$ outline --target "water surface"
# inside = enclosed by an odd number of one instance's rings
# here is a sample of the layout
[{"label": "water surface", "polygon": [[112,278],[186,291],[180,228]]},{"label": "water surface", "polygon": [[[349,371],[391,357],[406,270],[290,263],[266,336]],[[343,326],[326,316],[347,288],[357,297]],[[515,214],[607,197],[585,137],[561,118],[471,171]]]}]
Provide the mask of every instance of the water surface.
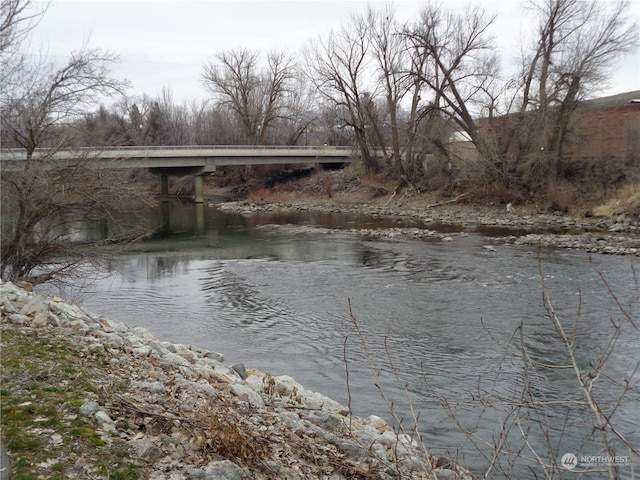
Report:
[{"label": "water surface", "polygon": [[[580,400],[569,370],[525,372],[521,358],[505,354],[505,346],[519,325],[523,325],[529,356],[548,365],[567,362],[566,350],[548,318],[541,296],[545,282],[558,315],[569,329],[578,320],[577,354],[582,367],[587,368],[607,345],[612,323],[622,318],[617,303],[627,307],[636,300],[633,257],[590,256],[584,252],[506,245],[492,251],[482,248],[490,240],[475,234],[455,236],[453,241],[368,241],[344,234],[328,233],[326,228],[370,228],[400,224],[396,221],[353,215],[306,214],[253,217],[225,214],[209,208],[195,216],[193,206],[175,207],[163,233],[144,245],[140,252],[119,257],[111,277],[98,280],[81,297],[87,308],[133,326],[144,326],[161,339],[198,346],[224,354],[228,364],[240,363],[277,375],[288,374],[310,389],[319,391],[346,405],[349,401],[357,416],[376,414],[394,423],[394,414],[410,430],[419,411],[418,427],[425,441],[436,454],[464,447],[465,460],[479,472],[487,462],[475,453],[442,406],[442,396],[450,402],[473,402],[492,392],[491,400],[520,400],[526,372],[538,398],[552,403],[543,414],[558,452],[572,451],[595,455],[596,446],[582,441],[589,415],[583,407],[552,406],[563,400]],[[638,333],[624,329],[606,371],[619,381],[629,377],[638,359]],[[639,446],[640,403],[623,405],[617,420],[623,432]],[[491,409],[476,426],[480,437],[492,441],[500,430]],[[459,406],[455,413],[466,428],[476,424],[480,409]],[[530,442],[544,452],[546,436],[533,421]],[[598,391],[604,403],[615,400],[614,389]],[[523,469],[519,478],[534,478]],[[507,408],[496,408],[505,417]]]}]

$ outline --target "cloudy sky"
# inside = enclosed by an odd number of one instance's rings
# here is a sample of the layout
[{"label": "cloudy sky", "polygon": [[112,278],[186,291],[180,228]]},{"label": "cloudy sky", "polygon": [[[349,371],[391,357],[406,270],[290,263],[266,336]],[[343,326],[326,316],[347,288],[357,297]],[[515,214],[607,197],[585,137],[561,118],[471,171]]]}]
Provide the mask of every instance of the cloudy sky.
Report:
[{"label": "cloudy sky", "polygon": [[[208,97],[200,82],[204,64],[211,60],[216,52],[241,47],[262,51],[286,49],[295,52],[301,49],[308,40],[326,35],[331,29],[346,23],[352,14],[366,11],[367,5],[383,8],[387,0],[104,0],[54,0],[45,16],[33,33],[32,46],[46,50],[52,59],[63,61],[84,43],[119,54],[121,62],[113,68],[114,75],[131,80],[133,94],[147,93],[155,98],[166,87],[178,102]],[[520,2],[513,0],[482,0],[481,4],[488,12],[500,14],[494,30],[504,55],[504,63],[509,61],[511,48],[517,45],[521,34],[527,27],[527,20],[521,17]],[[640,52],[625,57],[618,66],[606,94],[640,89]],[[395,0],[394,5],[400,22],[415,17],[426,2],[415,0]],[[640,22],[640,0],[632,0],[634,17]],[[462,9],[467,2],[462,0],[447,0],[446,5]]]}]

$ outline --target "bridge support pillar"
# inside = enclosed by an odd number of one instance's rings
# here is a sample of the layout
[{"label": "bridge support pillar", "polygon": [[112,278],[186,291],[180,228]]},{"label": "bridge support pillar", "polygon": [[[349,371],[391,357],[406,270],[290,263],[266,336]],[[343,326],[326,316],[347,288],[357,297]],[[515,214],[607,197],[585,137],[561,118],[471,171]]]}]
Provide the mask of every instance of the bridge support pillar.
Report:
[{"label": "bridge support pillar", "polygon": [[203,235],[205,232],[205,224],[204,205],[201,203],[196,203],[195,206],[196,222],[196,226],[198,235]]},{"label": "bridge support pillar", "polygon": [[200,175],[195,175],[194,178],[194,199],[195,203],[203,203],[204,201],[203,188],[203,177]]},{"label": "bridge support pillar", "polygon": [[161,202],[165,203],[169,201],[168,175],[163,173],[161,175],[160,173],[161,187],[161,192],[160,196],[161,198]]}]

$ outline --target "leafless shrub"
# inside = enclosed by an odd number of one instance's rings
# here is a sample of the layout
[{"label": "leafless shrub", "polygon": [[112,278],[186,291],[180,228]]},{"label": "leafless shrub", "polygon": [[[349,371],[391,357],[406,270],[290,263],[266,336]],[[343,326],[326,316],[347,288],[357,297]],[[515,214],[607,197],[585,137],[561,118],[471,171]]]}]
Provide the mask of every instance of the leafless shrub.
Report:
[{"label": "leafless shrub", "polygon": [[2,203],[3,207],[2,240],[0,271],[3,279],[24,280],[33,283],[41,283],[55,279],[60,282],[66,277],[77,275],[86,268],[96,268],[100,271],[109,261],[109,256],[96,250],[97,246],[137,240],[150,231],[138,216],[149,204],[145,191],[137,183],[126,180],[129,172],[116,170],[95,170],[85,165],[87,158],[81,158],[67,166],[53,170],[47,170],[36,160],[25,161],[20,171],[4,171],[2,177]]},{"label": "leafless shrub", "polygon": [[[602,288],[615,307],[610,319],[601,319],[609,325],[598,350],[591,349],[584,341],[585,334],[582,322],[582,300],[572,321],[562,318],[554,308],[551,292],[539,260],[542,302],[553,340],[559,347],[553,358],[563,357],[561,361],[547,358],[535,348],[535,340],[530,337],[528,321],[522,320],[507,338],[497,336],[482,322],[486,332],[500,347],[502,353],[496,364],[495,376],[488,382],[479,382],[468,399],[452,398],[433,384],[426,369],[421,370],[423,381],[433,398],[437,400],[451,422],[463,436],[457,451],[449,452],[461,464],[473,464],[481,478],[538,478],[551,479],[574,478],[638,478],[637,465],[640,449],[627,438],[621,423],[621,416],[640,401],[640,358],[629,358],[626,371],[616,373],[612,364],[623,337],[632,335],[640,343],[640,320],[638,313],[640,290],[637,272],[631,263],[631,272],[635,286],[632,298],[620,299],[604,275],[592,264],[594,273],[600,277]],[[405,395],[411,426],[382,386],[381,373],[369,352],[365,335],[349,305],[351,319],[377,389],[396,425],[397,434],[408,434],[422,443],[425,452],[429,452],[418,427],[420,417],[406,383],[394,364],[393,355],[385,342],[386,359],[384,363]],[[585,465],[580,455],[574,464],[565,464],[565,454],[577,454],[577,449],[601,460],[597,465]],[[571,388],[550,397],[544,387],[550,378],[560,379]],[[485,425],[493,425],[493,435],[487,439]]]},{"label": "leafless shrub", "polygon": [[[408,385],[401,377],[394,363],[385,338],[385,350],[387,354],[387,360],[395,378],[405,394],[408,403],[413,425],[406,425],[404,419],[392,398],[387,393],[383,385],[381,373],[369,350],[365,336],[353,311],[349,300],[349,310],[351,321],[354,327],[363,350],[366,363],[373,378],[375,387],[388,408],[389,412],[395,423],[395,431],[397,440],[395,448],[399,448],[401,435],[411,439],[417,441],[425,457],[430,463],[424,465],[423,469],[428,474],[435,465],[435,460],[422,439],[418,426],[420,414],[414,408],[411,394],[408,389]],[[351,394],[349,384],[349,372],[347,356],[347,339],[345,339],[343,354],[345,363],[349,405],[349,410],[351,413]],[[396,463],[395,468],[398,477],[402,479],[402,467]],[[351,416],[348,424],[351,429]]]},{"label": "leafless shrub", "polygon": [[568,212],[571,206],[575,204],[575,189],[566,183],[558,182],[553,182],[547,186],[546,193],[546,198],[551,207],[551,209],[555,211]]},{"label": "leafless shrub", "polygon": [[[67,61],[60,64],[37,55],[1,56],[3,70],[10,71],[11,81],[5,82],[0,90],[0,134],[3,147],[16,148],[13,152],[3,150],[3,160],[12,160],[12,165],[4,161],[2,176],[2,204],[4,208],[0,272],[3,278],[38,283],[68,275],[85,265],[99,260],[88,252],[87,245],[133,239],[142,234],[136,218],[131,225],[123,221],[132,196],[142,200],[143,194],[127,182],[126,173],[90,168],[88,152],[75,152],[75,160],[62,164],[51,162],[55,155],[72,144],[69,125],[99,100],[125,91],[129,83],[111,76],[110,68],[117,58],[114,54],[84,45],[71,54]],[[2,2],[2,15],[9,14],[9,27],[2,26],[3,45],[8,41],[22,50],[20,28],[30,30],[43,11],[38,10],[34,16],[28,16],[30,0]],[[98,225],[103,231],[98,235],[81,230],[89,225]]]}]

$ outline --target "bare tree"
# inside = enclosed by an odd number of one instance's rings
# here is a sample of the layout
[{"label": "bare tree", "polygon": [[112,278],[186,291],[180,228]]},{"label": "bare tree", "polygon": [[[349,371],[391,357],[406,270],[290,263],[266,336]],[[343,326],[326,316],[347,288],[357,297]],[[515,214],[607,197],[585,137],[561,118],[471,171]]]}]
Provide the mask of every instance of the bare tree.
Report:
[{"label": "bare tree", "polygon": [[278,119],[287,117],[289,108],[288,101],[288,97],[292,87],[292,83],[296,75],[292,58],[288,56],[283,52],[278,53],[272,52],[267,55],[267,68],[263,74],[260,84],[263,90],[261,97],[263,98],[262,116],[259,128],[259,134],[258,144],[264,144],[270,129]]},{"label": "bare tree", "polygon": [[[487,16],[483,10],[477,5],[462,13],[457,14],[434,4],[428,4],[422,12],[420,20],[406,32],[409,41],[422,70],[417,69],[412,73],[427,86],[423,91],[421,116],[433,124],[443,120],[451,125],[453,129],[464,132],[475,145],[482,157],[493,162],[495,156],[482,136],[475,118],[486,106],[487,102],[486,92],[492,91],[492,85],[498,74],[498,63],[489,29],[495,18]],[[432,138],[433,144],[445,157],[450,158],[451,154],[446,144],[447,139],[439,135]]]},{"label": "bare tree", "polygon": [[259,81],[258,72],[258,53],[243,49],[232,51],[227,51],[217,54],[216,58],[219,63],[211,62],[205,66],[205,71],[203,75],[203,82],[206,88],[218,97],[220,104],[227,106],[235,115],[241,127],[246,143],[255,143],[259,137],[258,126],[260,122],[258,108],[254,100]]},{"label": "bare tree", "polygon": [[[20,57],[20,62],[12,65],[15,82],[4,86],[0,95],[0,106],[2,146],[17,149],[3,151],[3,160],[18,159],[2,171],[2,200],[3,212],[0,272],[5,279],[40,282],[70,274],[92,258],[86,247],[97,242],[123,240],[138,236],[143,230],[123,221],[123,215],[129,205],[126,200],[141,193],[126,184],[126,176],[109,171],[88,169],[85,165],[87,152],[77,153],[75,162],[60,168],[51,168],[49,161],[57,151],[71,147],[74,138],[72,126],[85,112],[107,96],[123,92],[128,83],[111,77],[109,69],[116,57],[112,54],[84,46],[59,67],[41,58],[27,55]],[[100,225],[101,235],[82,234],[82,225]]]},{"label": "bare tree", "polygon": [[288,145],[298,145],[302,143],[308,143],[310,130],[317,119],[317,106],[315,103],[317,97],[309,85],[305,78],[296,67],[296,74],[290,79],[289,86],[286,95],[286,108],[281,109],[280,112],[274,120],[272,128],[268,129],[270,133],[269,138],[270,143]]},{"label": "bare tree", "polygon": [[390,140],[390,162],[397,175],[403,176],[405,172],[404,166],[402,161],[403,151],[401,144],[401,131],[403,127],[401,123],[401,103],[407,94],[412,85],[407,62],[408,56],[403,37],[399,33],[399,28],[395,20],[393,7],[389,4],[385,9],[378,11],[369,8],[366,18],[366,22],[369,26],[368,30],[371,40],[371,53],[377,66],[378,77],[382,88],[388,121],[386,115],[383,121],[372,116],[371,122],[381,147],[385,147],[387,143],[384,137],[387,130],[384,125],[388,124]]},{"label": "bare tree", "polygon": [[376,82],[372,71],[370,53],[371,43],[366,20],[355,16],[349,25],[345,25],[338,31],[332,31],[326,40],[319,39],[310,44],[306,65],[308,78],[319,93],[334,106],[341,123],[340,127],[346,127],[352,129],[355,141],[367,171],[377,171],[378,165],[369,139],[371,98],[376,98]]},{"label": "bare tree", "polygon": [[530,163],[545,163],[546,169],[532,164],[552,180],[561,174],[560,160],[562,156],[562,147],[570,131],[572,116],[580,101],[590,94],[606,87],[606,78],[612,67],[621,55],[634,49],[638,44],[638,26],[629,14],[630,1],[606,2],[599,0],[532,0],[527,4],[531,14],[537,18],[538,23],[531,47],[523,52],[520,76],[516,81],[518,98],[515,122],[503,150],[516,151],[516,160],[529,159]]},{"label": "bare tree", "polygon": [[49,2],[34,2],[31,0],[3,0],[0,3],[0,52],[4,53],[11,47],[21,42],[39,22],[49,6]]},{"label": "bare tree", "polygon": [[139,135],[138,142],[142,145],[183,145],[191,143],[190,138],[190,118],[187,105],[177,105],[173,99],[173,92],[164,86],[160,96],[154,99],[145,96],[142,101],[137,116],[135,110],[136,104],[132,105],[129,114],[132,127],[137,128]]},{"label": "bare tree", "polygon": [[[389,5],[378,11],[370,9],[367,14],[366,20],[371,41],[371,53],[380,87],[379,91],[385,107],[385,117],[377,120],[371,117],[372,126],[377,132],[382,130],[388,139],[378,134],[379,144],[386,153],[388,144],[390,152],[390,163],[395,175],[401,177],[404,182],[414,182],[422,179],[424,154],[426,150],[430,150],[423,140],[424,135],[419,134],[429,116],[425,115],[421,100],[429,96],[429,87],[424,80],[432,71],[427,66],[431,65],[429,51],[411,41],[411,35],[407,35],[408,27],[397,24],[393,7]],[[428,129],[430,138],[436,138],[432,133],[436,130],[434,121]]]},{"label": "bare tree", "polygon": [[30,0],[1,0],[0,5],[0,92],[5,92],[20,82],[18,72],[24,67],[27,62],[26,54],[22,46],[29,34],[37,25],[49,6],[49,2],[34,2]]},{"label": "bare tree", "polygon": [[193,120],[192,130],[194,135],[194,144],[213,144],[230,145],[236,143],[240,143],[236,140],[237,136],[237,132],[232,126],[232,122],[227,112],[216,106],[212,106],[207,102],[203,102],[199,104],[194,103],[190,105],[191,116]]},{"label": "bare tree", "polygon": [[42,147],[53,149],[63,147],[66,139],[60,136],[59,125],[74,119],[103,96],[123,92],[128,83],[115,79],[109,75],[109,67],[118,58],[111,54],[100,50],[84,47],[77,52],[72,53],[70,59],[64,66],[57,68],[53,64],[40,62],[27,65],[21,72],[21,82],[2,92],[0,107],[2,119],[2,133],[5,146],[14,146],[24,148],[29,159],[37,148]]},{"label": "bare tree", "polygon": [[138,239],[150,231],[136,215],[148,204],[148,193],[138,185],[128,181],[127,172],[96,170],[83,167],[84,158],[79,159],[71,165],[53,170],[33,167],[26,161],[20,170],[2,171],[2,199],[3,213],[0,270],[2,278],[13,281],[24,280],[35,284],[52,280],[64,281],[65,277],[76,276],[86,267],[95,272],[106,265],[108,257],[96,250],[96,246]]},{"label": "bare tree", "polygon": [[270,52],[267,56],[266,67],[260,68],[259,52],[252,52],[246,49],[239,49],[218,53],[215,60],[206,65],[202,79],[205,86],[215,97],[219,105],[227,108],[232,112],[243,136],[242,143],[261,144],[269,143],[270,136],[280,120],[291,119],[292,101],[295,96],[296,81],[299,77],[293,59],[284,52]]}]

